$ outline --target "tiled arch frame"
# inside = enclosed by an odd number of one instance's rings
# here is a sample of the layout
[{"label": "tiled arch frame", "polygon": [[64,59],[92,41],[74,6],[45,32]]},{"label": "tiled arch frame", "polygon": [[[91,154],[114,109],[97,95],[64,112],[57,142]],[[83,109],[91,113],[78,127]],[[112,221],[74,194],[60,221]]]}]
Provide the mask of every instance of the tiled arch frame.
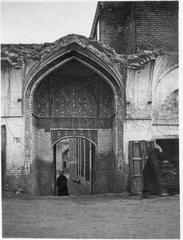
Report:
[{"label": "tiled arch frame", "polygon": [[115,63],[105,56],[103,52],[101,53],[93,48],[81,45],[76,42],[72,42],[60,47],[60,48],[45,56],[39,62],[35,63],[28,73],[26,74],[25,81],[27,83],[24,90],[24,106],[25,128],[25,161],[24,165],[25,173],[29,174],[31,170],[33,158],[32,157],[33,146],[32,135],[32,108],[33,98],[34,92],[37,86],[44,77],[48,74],[64,64],[74,59],[80,62],[89,67],[94,71],[103,77],[108,83],[113,91],[114,95],[115,103],[115,111],[116,115],[115,120],[115,127],[116,149],[115,153],[117,160],[117,165],[122,172],[123,166],[123,121],[125,117],[125,90],[124,67],[120,61],[115,62]]}]

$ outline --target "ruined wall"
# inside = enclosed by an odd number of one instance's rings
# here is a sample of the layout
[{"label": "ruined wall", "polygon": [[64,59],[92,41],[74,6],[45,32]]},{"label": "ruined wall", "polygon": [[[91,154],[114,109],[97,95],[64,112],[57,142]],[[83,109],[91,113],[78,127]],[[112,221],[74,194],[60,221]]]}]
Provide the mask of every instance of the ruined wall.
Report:
[{"label": "ruined wall", "polygon": [[[142,1],[144,2],[101,2],[99,5],[99,40],[103,43],[115,49],[117,53],[125,54],[138,53],[132,57],[137,57],[137,70],[127,70],[126,91],[126,119],[123,126],[124,128],[123,145],[124,149],[124,172],[128,172],[128,142],[131,140],[150,140],[165,137],[173,137],[178,136],[178,77],[176,68],[178,67],[178,2],[173,1],[169,2],[156,1],[152,2]],[[138,59],[142,50],[153,50],[155,49],[164,54],[153,59],[145,59],[146,64]],[[112,139],[115,139],[115,131],[112,131]],[[115,149],[115,143],[112,143],[112,149]]]},{"label": "ruined wall", "polygon": [[151,140],[151,125],[152,103],[152,77],[154,66],[154,62],[148,62],[143,69],[137,70],[128,70],[127,74],[126,91],[126,104],[127,102],[126,111],[126,119],[124,123],[124,159],[125,163],[128,163],[128,147],[129,141],[138,140]]},{"label": "ruined wall", "polygon": [[138,70],[129,70],[127,76],[126,94],[127,106],[127,112],[126,119],[124,123],[124,158],[126,163],[128,163],[128,142],[138,140],[150,140],[164,138],[178,138],[178,107],[179,103],[178,92],[178,61],[176,55],[164,55],[158,57],[154,62],[146,65],[144,69]]}]

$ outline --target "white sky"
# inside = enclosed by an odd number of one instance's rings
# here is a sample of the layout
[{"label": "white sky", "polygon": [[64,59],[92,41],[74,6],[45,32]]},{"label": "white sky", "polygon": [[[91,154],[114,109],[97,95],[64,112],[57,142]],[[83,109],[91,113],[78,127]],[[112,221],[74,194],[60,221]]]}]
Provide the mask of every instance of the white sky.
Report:
[{"label": "white sky", "polygon": [[1,2],[1,43],[35,43],[52,42],[68,34],[74,33],[82,35],[89,37],[90,32],[96,9],[97,3],[96,1],[73,1],[75,2],[67,1],[68,2],[60,1],[54,1],[40,2],[36,1],[32,2],[10,2]]}]

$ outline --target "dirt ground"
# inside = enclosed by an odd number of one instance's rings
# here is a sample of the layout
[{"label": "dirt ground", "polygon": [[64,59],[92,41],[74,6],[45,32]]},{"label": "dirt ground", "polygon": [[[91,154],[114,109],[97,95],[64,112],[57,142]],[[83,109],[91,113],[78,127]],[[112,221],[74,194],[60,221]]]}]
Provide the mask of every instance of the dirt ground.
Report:
[{"label": "dirt ground", "polygon": [[119,194],[109,194],[107,195],[79,196],[55,197],[39,197],[27,195],[9,196],[4,196],[2,202],[3,226],[3,237],[22,238],[90,238],[163,238],[167,239],[180,237],[179,204],[179,195],[144,199],[137,197],[130,197]]}]

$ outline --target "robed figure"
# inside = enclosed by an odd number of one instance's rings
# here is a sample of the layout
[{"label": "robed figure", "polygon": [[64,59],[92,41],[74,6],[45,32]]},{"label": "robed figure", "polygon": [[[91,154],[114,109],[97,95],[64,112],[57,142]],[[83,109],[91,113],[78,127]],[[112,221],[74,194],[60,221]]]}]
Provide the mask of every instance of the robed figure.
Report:
[{"label": "robed figure", "polygon": [[68,190],[67,182],[67,178],[68,177],[64,176],[64,171],[62,170],[60,171],[59,172],[59,177],[58,177],[56,182],[58,190],[58,196],[65,196],[69,195]]},{"label": "robed figure", "polygon": [[150,153],[149,151],[149,156],[145,165],[143,172],[144,185],[143,188],[143,195],[145,196],[153,194],[154,195],[161,195],[161,185],[160,180],[159,171],[158,167],[156,163],[158,162],[158,158],[156,149],[151,149]]}]

